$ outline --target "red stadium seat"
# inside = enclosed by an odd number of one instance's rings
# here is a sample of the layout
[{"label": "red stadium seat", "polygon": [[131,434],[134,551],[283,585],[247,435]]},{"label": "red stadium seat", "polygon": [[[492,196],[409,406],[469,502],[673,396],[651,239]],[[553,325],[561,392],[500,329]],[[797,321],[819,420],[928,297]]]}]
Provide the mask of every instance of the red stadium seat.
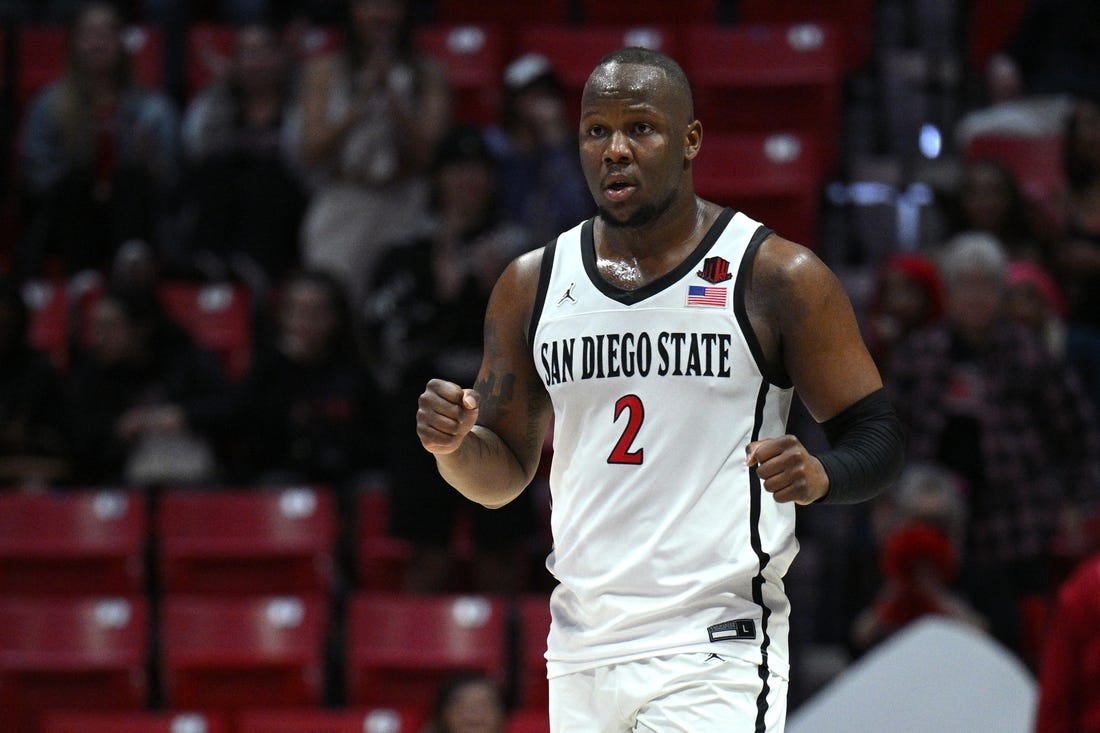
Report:
[{"label": "red stadium seat", "polygon": [[506,723],[505,733],[550,733],[548,710],[524,710],[513,713],[508,719]]},{"label": "red stadium seat", "polygon": [[444,65],[455,99],[455,116],[457,120],[476,125],[488,125],[498,121],[500,94],[505,57],[504,36],[500,28],[491,25],[466,24],[458,25],[421,27],[415,33],[415,42],[418,48],[436,58]]},{"label": "red stadium seat", "polygon": [[333,492],[321,486],[273,490],[261,488],[225,489],[170,489],[165,492],[158,514],[159,573],[165,592],[200,594],[267,594],[301,593],[328,594],[333,586],[336,525]]},{"label": "red stadium seat", "polygon": [[695,89],[696,116],[702,121],[705,131],[746,133],[790,130],[816,137],[823,165],[830,166],[835,162],[839,147],[842,66],[839,33],[831,25],[807,23],[803,24],[757,24],[733,26],[692,26],[686,30],[683,65]]},{"label": "red stadium seat", "polygon": [[503,682],[505,668],[506,624],[504,604],[500,598],[481,596],[427,595],[367,592],[354,595],[349,605],[347,667],[348,698],[352,705],[393,705],[429,709],[439,686],[448,675],[460,670],[480,670]]},{"label": "red stadium seat", "polygon": [[149,646],[148,612],[144,601],[138,598],[24,598],[0,597],[0,709],[4,733],[38,733],[40,717],[47,710],[137,710],[147,703],[146,664]]},{"label": "red stadium seat", "polygon": [[0,596],[55,594],[70,595],[123,595],[138,594],[144,591],[144,552],[148,529],[146,502],[139,493],[103,489],[39,493],[0,493]]},{"label": "red stadium seat", "polygon": [[693,165],[696,191],[702,196],[721,204],[731,206],[762,222],[782,236],[809,247],[817,246],[818,235],[820,178],[816,147],[812,138],[792,133],[746,135],[722,134],[704,135],[702,148]]},{"label": "red stadium seat", "polygon": [[617,3],[604,0],[581,0],[581,18],[585,24],[649,24],[712,23],[717,21],[718,0],[681,0],[677,3],[666,0],[634,0],[629,3]]},{"label": "red stadium seat", "polygon": [[408,542],[392,536],[389,532],[389,498],[383,489],[363,491],[356,497],[355,546],[355,579],[357,587],[362,590],[383,591],[398,591],[404,587],[404,574],[410,559],[411,548]]},{"label": "red stadium seat", "polygon": [[426,709],[381,707],[338,710],[255,710],[243,711],[237,718],[236,733],[421,733],[427,717]]},{"label": "red stadium seat", "polygon": [[543,55],[550,61],[563,84],[572,120],[578,120],[581,92],[595,64],[606,54],[625,46],[643,46],[678,56],[679,46],[679,35],[670,27],[650,24],[636,25],[620,25],[614,26],[569,27],[546,25],[532,25],[518,28],[515,34],[516,55],[533,52]]},{"label": "red stadium seat", "polygon": [[441,24],[498,23],[512,26],[522,23],[541,23],[564,24],[570,20],[571,8],[571,0],[545,0],[533,3],[516,2],[515,0],[478,0],[474,2],[467,0],[435,0],[435,21]]},{"label": "red stadium seat", "polygon": [[737,7],[738,23],[782,23],[793,24],[809,22],[830,23],[840,30],[845,70],[851,72],[862,68],[867,62],[870,54],[874,19],[874,0],[832,0],[828,3],[817,0],[739,0]]},{"label": "red stadium seat", "polygon": [[190,332],[199,343],[218,354],[229,377],[236,378],[242,377],[248,367],[252,350],[252,322],[251,299],[245,286],[225,284],[201,285],[186,283],[172,283],[161,286],[160,291],[167,312]]},{"label": "red stadium seat", "polygon": [[[28,25],[19,30],[16,60],[16,86],[15,93],[17,110],[22,110],[36,93],[59,78],[64,71],[66,60],[66,45],[65,28],[54,25]],[[137,81],[151,88],[159,87],[163,78],[163,39],[160,31],[152,27],[135,26],[127,29],[124,34],[124,45],[131,57],[134,74]]]},{"label": "red stadium seat", "polygon": [[544,711],[548,705],[548,689],[545,653],[547,649],[547,640],[551,619],[549,597],[544,595],[522,596],[516,601],[520,628],[517,637],[519,644],[519,656],[518,705],[521,710]]},{"label": "red stadium seat", "polygon": [[320,598],[300,596],[223,598],[167,596],[163,604],[161,665],[165,700],[172,707],[211,710],[232,710],[248,707],[287,706],[316,706],[322,702],[324,647],[326,641],[328,607]]},{"label": "red stadium seat", "polygon": [[169,711],[165,712],[96,713],[84,713],[72,712],[47,714],[40,733],[231,733],[229,722],[223,715],[185,711]]}]

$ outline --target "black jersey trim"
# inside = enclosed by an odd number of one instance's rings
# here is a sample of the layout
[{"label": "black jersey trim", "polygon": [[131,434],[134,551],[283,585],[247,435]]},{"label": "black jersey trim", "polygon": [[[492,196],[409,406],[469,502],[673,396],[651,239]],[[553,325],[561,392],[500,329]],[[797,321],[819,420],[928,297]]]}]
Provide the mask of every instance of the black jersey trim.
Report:
[{"label": "black jersey trim", "polygon": [[692,253],[674,269],[657,279],[635,290],[625,290],[607,282],[599,273],[596,260],[594,236],[594,219],[590,219],[583,225],[581,233],[581,245],[583,266],[591,282],[602,294],[624,305],[634,305],[662,291],[696,268],[723,232],[735,213],[734,209],[726,207],[720,214]]},{"label": "black jersey trim", "polygon": [[743,255],[734,286],[734,311],[743,335],[755,362],[762,375],[772,384],[785,389],[793,386],[789,376],[771,367],[765,357],[759,340],[752,326],[747,312],[746,295],[748,280],[756,254],[764,240],[775,232],[762,224],[753,235]]},{"label": "black jersey trim", "polygon": [[541,261],[537,288],[527,332],[527,340],[529,348],[533,349],[536,330],[540,321],[546,298],[556,249],[557,240],[556,238],[545,245]]},{"label": "black jersey trim", "polygon": [[[770,636],[767,629],[772,610],[765,604],[763,596],[763,587],[766,581],[763,575],[764,570],[770,561],[770,554],[763,550],[760,532],[762,489],[756,466],[751,466],[749,470],[750,494],[750,545],[758,560],[758,571],[752,580],[752,601],[761,608],[761,643],[760,647],[761,661],[758,671],[762,686],[757,699],[757,715],[755,727],[756,733],[766,733],[765,719],[768,708],[769,680],[769,658]],[[755,406],[752,441],[759,440],[764,418],[764,409],[770,388],[768,381],[762,381]]]}]

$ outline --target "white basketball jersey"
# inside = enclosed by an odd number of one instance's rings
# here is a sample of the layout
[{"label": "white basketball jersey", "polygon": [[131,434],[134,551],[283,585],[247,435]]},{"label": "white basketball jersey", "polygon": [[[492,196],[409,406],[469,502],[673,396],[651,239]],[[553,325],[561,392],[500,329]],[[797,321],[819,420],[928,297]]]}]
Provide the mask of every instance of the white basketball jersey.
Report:
[{"label": "white basketball jersey", "polygon": [[554,592],[547,658],[550,677],[616,662],[688,651],[705,651],[742,658],[788,676],[788,606],[782,579],[796,553],[794,504],[777,504],[745,465],[746,446],[751,440],[783,435],[793,391],[782,376],[766,377],[760,347],[750,327],[744,305],[746,265],[770,230],[742,214],[726,209],[691,256],[675,270],[638,290],[625,291],[607,283],[597,271],[592,219],[567,232],[546,248],[530,332],[534,361],[555,407],[554,452],[551,474],[553,549],[546,565],[560,583]]}]

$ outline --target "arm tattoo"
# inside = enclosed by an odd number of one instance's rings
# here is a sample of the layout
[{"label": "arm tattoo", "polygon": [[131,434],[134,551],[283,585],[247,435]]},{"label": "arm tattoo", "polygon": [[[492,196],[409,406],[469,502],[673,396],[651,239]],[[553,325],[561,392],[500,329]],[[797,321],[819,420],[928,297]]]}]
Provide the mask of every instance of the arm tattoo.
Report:
[{"label": "arm tattoo", "polygon": [[494,421],[502,417],[508,410],[514,396],[516,377],[513,373],[499,374],[491,370],[484,379],[480,380],[475,384],[475,388],[482,397],[481,413],[491,420]]}]

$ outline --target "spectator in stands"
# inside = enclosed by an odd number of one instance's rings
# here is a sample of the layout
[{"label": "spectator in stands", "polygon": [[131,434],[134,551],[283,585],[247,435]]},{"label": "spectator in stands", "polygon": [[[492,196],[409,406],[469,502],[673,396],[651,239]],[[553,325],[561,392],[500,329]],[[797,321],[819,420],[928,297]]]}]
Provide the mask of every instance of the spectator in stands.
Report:
[{"label": "spectator in stands", "polygon": [[886,260],[880,270],[867,313],[868,346],[880,370],[885,372],[889,367],[894,348],[913,332],[937,322],[943,315],[944,297],[939,275],[934,263],[924,256],[908,253],[896,253]]},{"label": "spectator in stands", "polygon": [[65,430],[66,405],[62,396],[61,379],[52,364],[32,347],[29,340],[29,313],[18,284],[9,276],[0,279],[0,485],[17,486],[53,483],[65,479],[68,473],[68,442]]},{"label": "spectator in stands", "polygon": [[140,87],[133,79],[122,37],[123,29],[117,12],[107,3],[95,2],[82,5],[67,32],[66,66],[63,75],[33,98],[22,125],[21,168],[30,211],[27,232],[17,259],[23,274],[40,274],[57,270],[67,274],[86,269],[105,270],[119,244],[133,238],[160,244],[170,197],[178,172],[178,121],[175,109],[162,93]]},{"label": "spectator in stands", "polygon": [[1090,537],[1094,553],[1082,561],[1068,579],[1061,584],[1054,610],[1047,629],[1039,680],[1039,698],[1035,733],[1100,733],[1100,624],[1096,623],[1100,615],[1100,513],[1090,521]]},{"label": "spectator in stands", "polygon": [[1075,96],[1098,98],[1100,94],[1100,54],[1095,53],[1100,44],[1100,6],[1093,0],[1030,0],[1008,43],[990,59],[983,72],[988,105],[967,114],[955,128],[956,145],[962,150],[969,141],[979,134],[1006,134],[1016,136],[1048,136],[1060,133],[1062,121]]},{"label": "spectator in stands", "polygon": [[1011,260],[1023,259],[1043,263],[1049,261],[1049,255],[1043,249],[1036,233],[1034,205],[1026,199],[1012,170],[999,161],[988,159],[966,162],[957,194],[948,204],[949,229],[954,233],[969,231],[985,232],[995,236],[1002,244]]},{"label": "spectator in stands", "polygon": [[1006,305],[1009,318],[1023,326],[1038,336],[1055,358],[1062,359],[1066,358],[1067,340],[1067,329],[1065,319],[1067,306],[1065,298],[1053,277],[1041,265],[1028,261],[1009,262],[1006,271]]},{"label": "spectator in stands", "polygon": [[240,388],[231,419],[241,461],[241,480],[268,483],[324,483],[343,490],[362,472],[378,468],[382,461],[382,401],[369,375],[354,333],[352,312],[343,286],[329,274],[317,272],[298,272],[281,281],[278,291],[277,326],[274,341],[259,348]]},{"label": "spectator in stands", "polygon": [[[379,376],[396,406],[414,404],[428,378],[437,373],[468,382],[476,376],[481,361],[483,316],[494,281],[512,258],[532,245],[525,232],[503,222],[495,193],[494,161],[479,129],[462,126],[451,130],[438,147],[432,173],[434,232],[391,250],[381,262],[371,286],[366,311],[367,327],[374,354],[386,356],[379,366]],[[412,590],[444,590],[454,575],[449,548],[459,512],[471,512],[478,553],[475,570],[478,585],[484,589],[515,589],[517,554],[533,529],[533,505],[522,498],[502,509],[492,511],[466,501],[440,479],[432,456],[423,451],[411,427],[402,422],[391,425],[394,531],[414,544],[416,551],[408,581]],[[403,421],[407,411],[393,409],[393,419]]]},{"label": "spectator in stands", "polygon": [[1100,8],[1094,0],[1031,0],[1029,5],[1007,46],[990,61],[986,76],[993,99],[1005,99],[1021,96],[1056,95],[1100,95],[1100,56],[1095,52],[1100,45]]},{"label": "spectator in stands", "polygon": [[1009,264],[1006,273],[1008,286],[1007,303],[1009,316],[1039,337],[1054,357],[1067,363],[1081,380],[1092,402],[1095,414],[1100,415],[1100,339],[1089,328],[1066,322],[1067,302],[1055,280],[1043,267],[1031,262],[1014,262]]},{"label": "spectator in stands", "polygon": [[911,464],[903,473],[894,487],[880,497],[875,504],[880,569],[883,577],[882,586],[873,603],[858,616],[853,625],[853,641],[857,650],[866,651],[909,623],[927,614],[945,615],[982,629],[987,628],[987,622],[971,606],[954,586],[960,563],[960,552],[965,534],[966,511],[956,479],[950,472],[934,464]]},{"label": "spectator in stands", "polygon": [[946,245],[940,265],[947,292],[947,319],[913,335],[898,347],[887,378],[900,416],[909,433],[909,459],[938,462],[958,474],[964,482],[968,517],[962,586],[975,608],[989,619],[993,635],[1023,655],[1019,611],[1025,600],[1048,595],[1050,548],[1058,536],[1073,533],[1082,512],[1100,497],[1100,442],[1094,417],[1076,376],[1050,354],[1035,336],[1009,321],[1004,314],[1006,254],[991,235],[970,233],[957,236]]},{"label": "spectator in stands", "polygon": [[487,131],[487,139],[498,162],[498,173],[503,211],[508,220],[527,226],[535,242],[544,243],[594,214],[593,205],[579,165],[575,122],[569,119],[563,87],[549,61],[541,55],[527,54],[513,61],[505,71],[501,119],[499,125]]},{"label": "spectator in stands", "polygon": [[215,355],[197,346],[187,332],[167,316],[156,292],[151,288],[110,287],[95,300],[90,313],[87,352],[80,358],[69,381],[75,474],[84,482],[124,482],[134,485],[151,485],[165,482],[186,483],[209,481],[217,475],[218,416],[227,397],[225,377]]},{"label": "spectator in stands", "polygon": [[435,60],[417,51],[411,43],[410,0],[348,0],[343,51],[307,61],[302,84],[301,113],[302,117],[301,156],[316,186],[306,213],[302,234],[302,255],[305,266],[333,272],[341,279],[357,307],[375,264],[389,246],[422,231],[427,208],[428,186],[425,174],[436,144],[448,126],[451,106],[449,86],[443,67]]},{"label": "spectator in stands", "polygon": [[504,702],[498,686],[491,678],[480,672],[459,672],[446,679],[438,691],[430,721],[422,733],[504,733],[506,717]]},{"label": "spectator in stands", "polygon": [[291,122],[291,68],[276,28],[253,22],[238,29],[228,73],[193,99],[184,116],[182,135],[185,158],[184,209],[186,233],[185,251],[186,265],[211,279],[241,279],[261,297],[299,261],[298,234],[306,202],[304,184],[290,162],[295,136],[301,132]]},{"label": "spectator in stands", "polygon": [[1063,163],[1067,188],[1064,241],[1059,244],[1057,256],[1058,274],[1070,301],[1069,320],[1100,332],[1100,103],[1083,100],[1077,103],[1067,119],[1064,136]]}]

